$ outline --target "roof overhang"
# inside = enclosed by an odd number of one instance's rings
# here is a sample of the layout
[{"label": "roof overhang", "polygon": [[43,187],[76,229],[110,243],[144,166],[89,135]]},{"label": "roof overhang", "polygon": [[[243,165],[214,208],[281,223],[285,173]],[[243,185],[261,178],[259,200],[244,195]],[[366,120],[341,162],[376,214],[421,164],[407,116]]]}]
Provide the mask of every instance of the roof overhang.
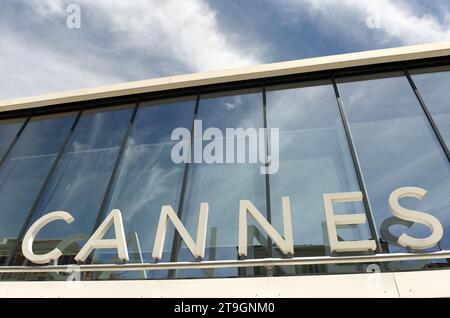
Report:
[{"label": "roof overhang", "polygon": [[428,44],[402,47],[343,54],[297,60],[239,68],[167,77],[88,88],[67,91],[36,96],[9,99],[0,101],[0,112],[10,111],[77,102],[139,94],[217,84],[239,81],[260,79],[268,77],[281,76],[315,72],[335,70],[352,67],[357,67],[422,59],[450,56],[450,42]]}]

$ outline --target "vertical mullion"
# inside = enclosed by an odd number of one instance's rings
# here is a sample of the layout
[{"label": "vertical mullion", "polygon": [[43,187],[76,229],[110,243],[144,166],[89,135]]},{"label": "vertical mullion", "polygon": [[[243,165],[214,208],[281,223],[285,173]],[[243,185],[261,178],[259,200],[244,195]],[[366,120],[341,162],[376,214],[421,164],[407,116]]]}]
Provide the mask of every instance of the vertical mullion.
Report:
[{"label": "vertical mullion", "polygon": [[31,117],[31,112],[26,119],[8,147],[0,161],[0,167],[2,166],[5,161],[12,150],[17,141],[24,129],[28,123]]},{"label": "vertical mullion", "polygon": [[[131,117],[129,121],[128,126],[123,139],[121,143],[119,151],[110,176],[108,182],[107,186],[98,211],[97,216],[92,229],[91,233],[93,234],[100,224],[102,220],[105,213],[105,209],[111,193],[119,167],[123,157],[128,140],[129,135],[133,128],[136,114],[140,105],[140,100],[138,99],[132,113]],[[94,264],[94,257],[86,259],[85,263]],[[89,277],[89,272],[85,272],[82,277],[83,280]]]},{"label": "vertical mullion", "polygon": [[415,94],[433,130],[449,162],[450,162],[450,152],[432,116],[428,108],[412,78],[408,70],[405,67],[404,72]]},{"label": "vertical mullion", "polygon": [[368,195],[365,184],[360,164],[355,148],[352,135],[349,127],[349,123],[337,85],[334,76],[331,78],[335,93],[341,119],[344,127],[345,133],[350,150],[358,182],[360,189],[363,194],[363,202],[367,217],[368,222],[372,237],[375,241],[376,245],[376,250],[379,254],[383,252],[380,242],[379,236],[376,227],[374,219],[372,210],[368,199]]},{"label": "vertical mullion", "polygon": [[100,224],[105,212],[106,205],[109,199],[109,196],[113,186],[117,172],[123,157],[128,140],[129,135],[133,127],[136,114],[140,104],[140,101],[137,101],[133,111],[126,131],[123,139],[120,146],[120,149],[115,162],[110,176],[108,182],[104,195],[102,199],[100,207],[98,211],[97,217],[93,227],[92,233],[94,233]]},{"label": "vertical mullion", "polygon": [[[178,217],[181,221],[187,183],[188,175],[189,177],[190,163],[189,159],[184,166],[184,171],[178,207],[177,214]],[[181,238],[178,232],[174,231],[171,253],[170,262],[176,262],[178,257],[179,250],[181,245]],[[199,106],[200,98],[200,94],[198,94],[196,98],[196,102],[194,110],[193,118],[190,133],[191,131],[191,145],[190,143],[188,158],[192,157],[192,147],[194,143],[194,133],[193,135],[195,121],[197,118]],[[168,278],[175,278],[176,270],[168,270]]]},{"label": "vertical mullion", "polygon": [[[269,137],[267,109],[266,86],[264,85],[262,90],[263,100],[263,108],[262,106],[263,114],[263,127],[265,131],[264,137],[265,139],[265,146],[266,148],[264,153],[265,157],[265,166],[266,170],[265,179],[265,193],[266,201],[265,199],[266,209],[266,214],[267,220],[271,225],[272,221],[271,204],[269,175],[267,172],[268,165]],[[267,238],[268,252],[268,257],[272,258],[272,241],[270,237]],[[272,276],[271,271],[267,271],[268,276]]]},{"label": "vertical mullion", "polygon": [[14,247],[11,251],[5,263],[8,265],[13,265],[12,262],[16,253],[18,253],[19,247],[25,233],[32,218],[32,216],[36,209],[47,185],[51,178],[62,156],[69,141],[78,122],[80,117],[83,112],[84,108],[81,108],[77,115],[77,116],[65,138],[60,150],[57,155],[44,181],[39,190],[37,195],[34,200],[31,208],[28,213],[24,223],[18,236]]}]

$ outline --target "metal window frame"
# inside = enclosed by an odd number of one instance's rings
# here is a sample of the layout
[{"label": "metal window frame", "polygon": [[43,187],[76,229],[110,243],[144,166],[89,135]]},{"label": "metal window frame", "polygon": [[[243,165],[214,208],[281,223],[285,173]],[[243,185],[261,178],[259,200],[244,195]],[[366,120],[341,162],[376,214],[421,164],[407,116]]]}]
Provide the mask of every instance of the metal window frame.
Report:
[{"label": "metal window frame", "polygon": [[26,118],[22,124],[20,128],[17,132],[13,139],[8,146],[1,159],[0,160],[0,166],[1,168],[3,164],[9,156],[10,153],[17,141],[23,131],[27,125],[31,117],[31,112]]},{"label": "metal window frame", "polygon": [[112,171],[108,180],[107,186],[104,193],[93,228],[91,233],[93,234],[100,224],[106,212],[105,209],[109,198],[113,189],[112,187],[116,179],[116,175],[123,159],[123,155],[128,142],[129,135],[133,128],[134,124],[134,120],[141,101],[137,100],[133,109],[130,120],[129,119],[128,126],[123,137],[118,154],[115,161]]},{"label": "metal window frame", "polygon": [[[267,100],[267,88],[265,83],[262,88],[263,100],[263,127],[266,131],[265,136],[265,147],[266,145],[265,157],[266,167],[268,167],[269,143],[270,138],[268,128],[269,124],[268,123]],[[265,191],[266,201],[265,199],[267,221],[272,225],[272,207],[270,189],[270,176],[267,172],[265,175]],[[273,254],[272,250],[273,246],[272,240],[268,235],[267,239],[268,257],[272,258]],[[273,276],[273,271],[271,267],[267,272],[267,276]]]},{"label": "metal window frame", "polygon": [[363,195],[363,203],[368,223],[372,237],[375,241],[376,245],[376,253],[383,253],[380,240],[376,226],[371,206],[361,167],[354,142],[350,127],[350,125],[338,87],[334,76],[332,76],[331,79],[335,94],[336,100],[341,118],[342,123],[344,127],[346,137],[354,167],[359,187]]},{"label": "metal window frame", "polygon": [[449,162],[450,162],[450,152],[445,141],[438,128],[430,111],[422,97],[422,96],[407,68],[405,68],[404,73],[412,89],[413,90],[416,97],[431,126],[433,131],[437,138]]},{"label": "metal window frame", "polygon": [[[188,183],[187,183],[189,176],[191,163],[185,163],[184,171],[177,215],[181,221],[184,205],[184,199]],[[174,233],[170,261],[172,262],[176,262],[178,258],[181,245],[181,238],[178,232],[176,230]],[[266,101],[265,86],[257,87],[258,91],[254,93],[260,93],[262,98],[262,105],[261,103],[263,118],[263,127],[267,129]],[[193,118],[190,133],[191,131],[191,146],[193,142],[194,135],[193,137],[194,122],[198,117],[198,113],[200,105],[201,97],[206,94],[198,93],[197,96]],[[265,183],[265,192],[266,200],[267,218],[269,222],[271,222],[270,211],[270,201],[268,185],[268,178],[266,174]],[[176,278],[176,269],[169,269],[168,278]],[[272,243],[270,238],[268,238],[268,251],[270,251],[270,258],[272,255]],[[191,151],[192,147],[188,150]]]},{"label": "metal window frame", "polygon": [[165,270],[198,269],[237,268],[248,267],[265,267],[284,266],[307,265],[336,264],[367,264],[406,261],[422,260],[443,259],[450,258],[450,250],[444,250],[442,251],[427,253],[398,253],[367,255],[349,256],[324,256],[281,258],[255,259],[233,260],[204,261],[200,262],[172,262],[150,263],[103,264],[83,264],[35,266],[0,266],[0,273],[38,273],[59,272],[72,273],[77,271],[82,272],[121,271]]},{"label": "metal window frame", "polygon": [[[184,168],[179,200],[178,203],[177,216],[181,221],[184,207],[185,194],[188,184],[188,180],[190,172],[191,162],[187,161],[184,165]],[[172,239],[172,245],[170,259],[171,262],[176,262],[179,256],[179,252],[182,244],[181,237],[178,232],[179,231],[174,231]],[[191,139],[190,143],[189,154],[192,160],[192,147],[194,140],[194,133],[193,135],[195,120],[197,119],[201,95],[198,93],[196,97],[190,132]],[[176,278],[176,271],[173,269],[169,269],[168,274],[168,278]]]},{"label": "metal window frame", "polygon": [[[106,212],[106,205],[108,201],[113,190],[113,186],[116,179],[117,172],[123,159],[123,155],[128,142],[129,135],[133,128],[134,124],[134,120],[140,104],[139,98],[135,103],[128,125],[123,137],[112,171],[108,180],[107,186],[104,193],[100,206],[98,210],[97,216],[92,229],[91,234],[93,234],[99,226]],[[94,264],[94,258],[92,257],[86,260],[87,263]],[[92,256],[95,252],[91,253]]]}]

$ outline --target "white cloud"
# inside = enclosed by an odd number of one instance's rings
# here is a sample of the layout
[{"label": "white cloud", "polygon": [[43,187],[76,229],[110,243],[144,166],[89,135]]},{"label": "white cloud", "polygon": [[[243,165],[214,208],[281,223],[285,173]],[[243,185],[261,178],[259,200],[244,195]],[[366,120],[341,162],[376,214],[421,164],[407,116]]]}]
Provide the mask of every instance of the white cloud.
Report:
[{"label": "white cloud", "polygon": [[[368,36],[364,36],[369,30],[367,23],[372,18],[374,14],[379,14],[379,29],[384,33],[385,41],[396,40],[404,44],[415,44],[445,41],[450,41],[450,12],[443,12],[444,18],[440,20],[435,16],[421,13],[411,2],[406,2],[386,0],[323,0],[319,1],[311,0],[283,0],[285,7],[291,13],[300,8],[306,8],[311,13],[316,15],[318,23],[326,21],[338,28],[332,32],[343,32],[343,34],[350,34],[358,41],[366,41]],[[361,24],[365,26],[361,29]]]},{"label": "white cloud", "polygon": [[64,10],[64,4],[62,0],[42,1],[40,1],[32,0],[32,3],[35,9],[40,15],[45,16],[49,16],[57,14],[63,14]]},{"label": "white cloud", "polygon": [[[236,39],[236,34],[225,34],[219,27],[215,12],[202,0],[128,0],[99,0],[95,1],[81,0],[75,1],[81,8],[81,30],[69,30],[65,25],[67,13],[65,8],[74,1],[62,0],[33,0],[21,4],[17,11],[27,7],[32,12],[23,23],[19,23],[19,28],[15,28],[4,20],[2,24],[2,36],[0,40],[0,67],[2,71],[0,75],[0,98],[6,98],[51,92],[133,80],[250,65],[259,63],[258,53],[242,49],[228,39]],[[26,28],[29,23],[34,26]]]},{"label": "white cloud", "polygon": [[79,67],[81,63],[71,56],[67,56],[44,46],[40,46],[36,44],[15,36],[9,33],[3,33],[0,39],[0,80],[0,98],[8,98],[45,93],[82,87],[96,86],[120,81],[120,77],[109,74],[99,74],[93,70],[87,67]]},{"label": "white cloud", "polygon": [[199,0],[175,0],[153,1],[137,0],[124,2],[120,0],[105,0],[92,2],[81,1],[79,5],[90,5],[105,13],[113,29],[127,32],[128,36],[127,44],[141,50],[157,50],[171,56],[175,59],[187,64],[192,70],[200,71],[249,65],[258,63],[254,52],[244,52],[227,41],[226,35],[221,33],[217,24],[215,13],[204,3]]}]

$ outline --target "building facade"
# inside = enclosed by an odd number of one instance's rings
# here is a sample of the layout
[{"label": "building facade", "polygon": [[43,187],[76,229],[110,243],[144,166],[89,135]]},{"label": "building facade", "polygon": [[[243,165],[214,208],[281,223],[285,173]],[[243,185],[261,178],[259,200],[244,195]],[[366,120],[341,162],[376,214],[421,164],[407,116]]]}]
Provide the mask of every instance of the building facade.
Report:
[{"label": "building facade", "polygon": [[[450,296],[450,90],[450,43],[443,43],[340,55],[264,65],[248,68],[172,77],[0,102],[0,252],[0,296],[151,296],[155,297],[262,296],[365,296],[396,297],[419,296]],[[55,211],[68,212],[74,220],[50,219],[34,232],[33,225]],[[57,251],[61,254],[44,262],[34,261],[23,252],[27,247],[37,256]],[[80,252],[95,233],[104,240],[80,258]],[[117,246],[125,242],[127,257],[121,257]],[[109,217],[117,210],[121,212],[118,219]]]}]

